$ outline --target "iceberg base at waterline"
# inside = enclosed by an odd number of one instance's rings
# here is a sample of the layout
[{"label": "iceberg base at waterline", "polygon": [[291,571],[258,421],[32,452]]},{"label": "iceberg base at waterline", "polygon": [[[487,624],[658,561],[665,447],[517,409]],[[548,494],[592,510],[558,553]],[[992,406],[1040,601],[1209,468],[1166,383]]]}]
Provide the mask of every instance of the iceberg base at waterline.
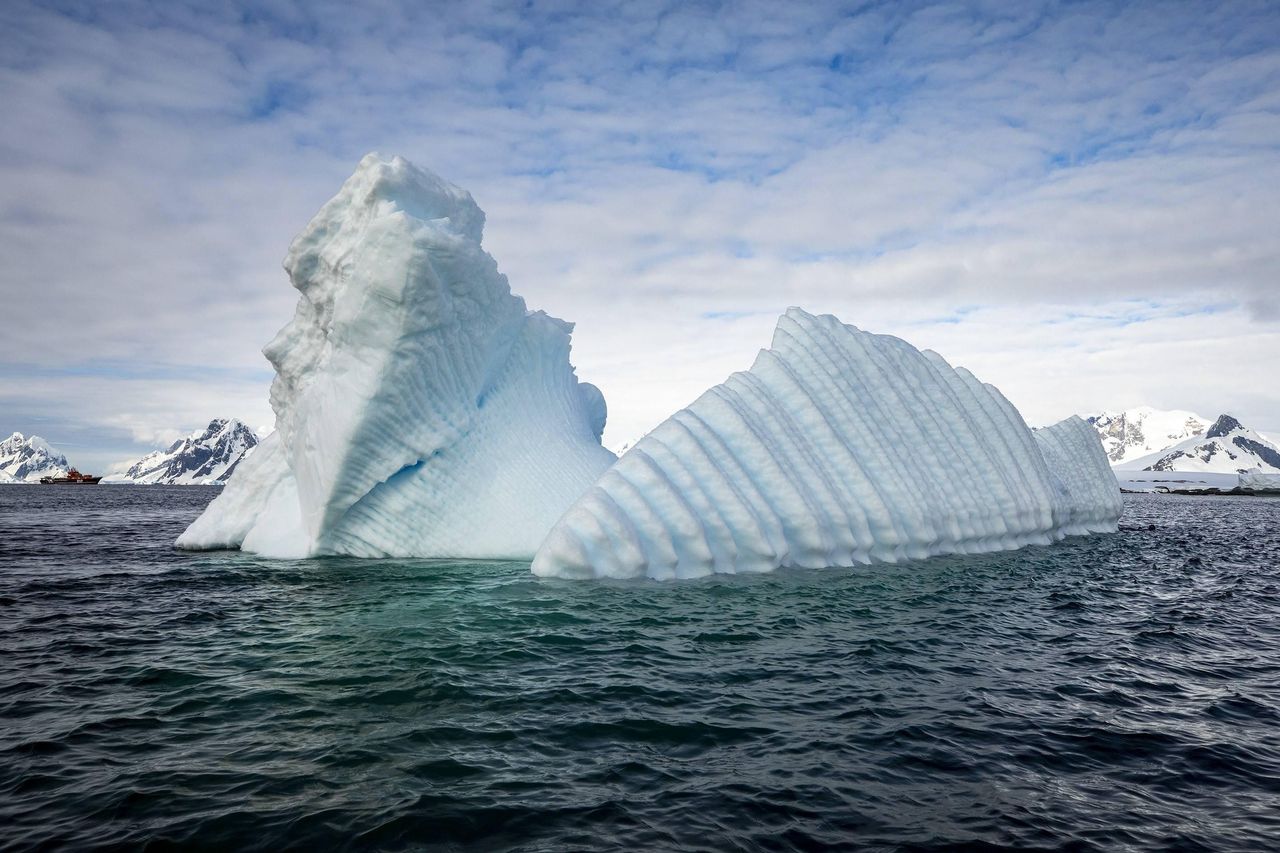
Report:
[{"label": "iceberg base at waterline", "polygon": [[834,567],[925,558],[937,554],[984,552],[1052,542],[1071,534],[1115,531],[1122,507],[1118,485],[1094,430],[1079,417],[1033,432],[999,391],[931,352],[921,352],[898,338],[865,332],[834,319],[791,308],[779,321],[771,348],[761,351],[753,366],[708,391],[647,434],[583,494],[551,531],[533,561],[534,574],[559,577],[678,578],[723,573],[770,571],[782,567]]}]

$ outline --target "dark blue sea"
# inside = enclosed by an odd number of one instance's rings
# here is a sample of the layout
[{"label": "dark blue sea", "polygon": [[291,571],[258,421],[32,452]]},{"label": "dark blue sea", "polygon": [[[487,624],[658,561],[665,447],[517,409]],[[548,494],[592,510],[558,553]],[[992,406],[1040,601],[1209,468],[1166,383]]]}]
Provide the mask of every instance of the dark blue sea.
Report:
[{"label": "dark blue sea", "polygon": [[0,849],[772,850],[1280,850],[1280,500],[1128,495],[1121,533],[1009,553],[852,570],[838,569],[664,583],[539,580],[523,564],[327,559],[276,563],[237,553],[182,553],[170,543],[216,492],[210,488],[102,487],[0,487]]}]

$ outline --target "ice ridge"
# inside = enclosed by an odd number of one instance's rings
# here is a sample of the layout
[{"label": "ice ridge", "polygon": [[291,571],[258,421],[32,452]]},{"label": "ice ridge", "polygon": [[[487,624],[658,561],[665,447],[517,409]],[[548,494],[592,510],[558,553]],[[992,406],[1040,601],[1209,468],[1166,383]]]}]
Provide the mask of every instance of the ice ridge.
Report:
[{"label": "ice ridge", "polygon": [[780,318],[770,349],[762,350],[750,370],[734,374],[648,433],[592,485],[554,526],[532,562],[539,576],[680,578],[722,573],[769,571],[781,567],[829,567],[915,559],[946,553],[973,553],[1049,543],[1068,534],[1116,530],[1121,507],[1119,489],[1095,432],[1077,417],[1034,433],[998,390],[932,352],[921,352],[896,337],[874,334],[793,308]]},{"label": "ice ridge", "polygon": [[599,443],[607,412],[599,390],[577,380],[569,360],[571,324],[527,308],[481,245],[484,215],[468,193],[398,157],[386,159],[371,153],[291,244],[284,266],[300,295],[294,317],[263,350],[277,372],[269,393],[277,427],[177,543],[186,548],[237,547],[273,556],[530,557],[556,518],[615,458]]}]

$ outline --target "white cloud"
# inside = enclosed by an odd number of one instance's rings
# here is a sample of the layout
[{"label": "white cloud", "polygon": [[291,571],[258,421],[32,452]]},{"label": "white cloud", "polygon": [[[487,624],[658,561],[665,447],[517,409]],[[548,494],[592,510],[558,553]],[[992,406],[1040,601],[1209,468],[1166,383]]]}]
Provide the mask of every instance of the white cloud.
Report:
[{"label": "white cloud", "polygon": [[[1274,7],[1187,5],[1174,10],[1104,4],[888,4],[851,13],[829,4],[687,4],[422,6],[389,2],[375,8],[289,3],[242,15],[207,6],[112,4],[74,16],[16,2],[2,9],[7,51],[0,59],[0,241],[7,261],[0,270],[0,412],[15,420],[45,415],[91,445],[93,428],[135,448],[226,414],[269,423],[262,345],[289,318],[295,297],[278,265],[289,241],[368,149],[400,153],[469,188],[489,214],[486,244],[529,304],[576,321],[574,362],[608,397],[611,445],[629,441],[766,346],[775,314],[793,303],[933,347],[999,385],[1031,420],[1138,403],[1235,413],[1262,426],[1280,424],[1280,398],[1267,369],[1278,362],[1280,173],[1280,56]],[[1147,305],[1138,321],[1096,321]]]}]

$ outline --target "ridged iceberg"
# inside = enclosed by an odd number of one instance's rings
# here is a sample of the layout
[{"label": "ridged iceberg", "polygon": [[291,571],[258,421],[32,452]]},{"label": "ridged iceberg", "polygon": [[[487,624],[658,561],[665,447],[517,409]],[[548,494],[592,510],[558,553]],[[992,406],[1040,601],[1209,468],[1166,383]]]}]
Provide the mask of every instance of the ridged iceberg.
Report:
[{"label": "ridged iceberg", "polygon": [[237,547],[273,556],[340,554],[364,556],[530,557],[555,520],[615,459],[599,442],[606,416],[603,397],[594,386],[578,382],[569,360],[571,324],[527,309],[481,246],[484,215],[468,193],[402,160],[369,156],[293,242],[284,264],[300,296],[294,317],[263,350],[277,374],[270,390],[277,428],[244,463],[222,493],[177,541],[184,548]]},{"label": "ridged iceberg", "polygon": [[680,578],[714,573],[759,572],[784,567],[828,567],[923,558],[938,554],[983,552],[1051,542],[1069,534],[1115,531],[1121,508],[1120,492],[1095,431],[1077,417],[1034,433],[1000,392],[931,352],[921,352],[898,338],[864,332],[833,318],[791,309],[780,319],[770,349],[761,351],[750,371],[736,373],[663,422],[628,451],[559,520],[534,558],[533,571],[542,576]]}]

